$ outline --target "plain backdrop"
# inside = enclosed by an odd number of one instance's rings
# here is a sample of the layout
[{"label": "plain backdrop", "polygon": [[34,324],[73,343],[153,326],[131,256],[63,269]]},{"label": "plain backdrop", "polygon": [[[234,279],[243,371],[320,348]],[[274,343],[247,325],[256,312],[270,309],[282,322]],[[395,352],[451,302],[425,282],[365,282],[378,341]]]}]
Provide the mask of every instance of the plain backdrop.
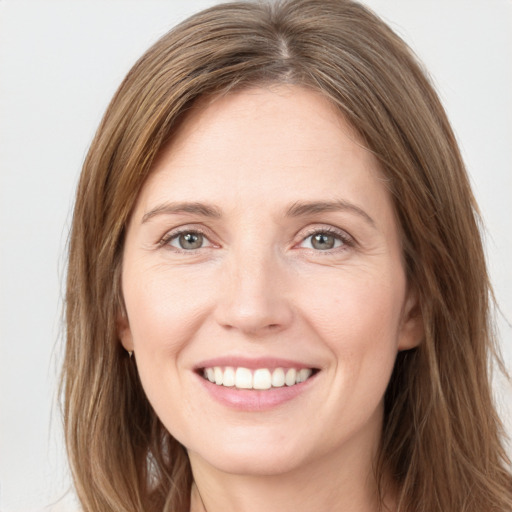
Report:
[{"label": "plain backdrop", "polygon": [[[90,141],[109,100],[129,68],[150,44],[184,17],[215,2],[195,0],[181,1],[82,1],[0,0],[0,416],[0,511],[13,512],[35,510],[60,499],[70,487],[62,442],[61,422],[56,393],[62,349],[61,303],[65,273],[65,248],[77,178]],[[366,0],[366,4],[375,10],[409,43],[428,68],[455,129],[485,221],[488,257],[493,283],[503,315],[498,319],[506,365],[512,369],[512,168],[512,1],[504,0]],[[510,384],[498,378],[494,388],[508,428],[512,432]]]}]

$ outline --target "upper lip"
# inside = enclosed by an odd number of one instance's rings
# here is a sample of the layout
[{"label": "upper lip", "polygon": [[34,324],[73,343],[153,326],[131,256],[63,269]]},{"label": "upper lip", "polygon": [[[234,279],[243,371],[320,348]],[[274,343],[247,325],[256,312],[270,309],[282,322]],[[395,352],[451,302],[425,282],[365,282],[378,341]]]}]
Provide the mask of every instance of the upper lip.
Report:
[{"label": "upper lip", "polygon": [[214,367],[241,367],[254,370],[264,368],[270,369],[281,368],[293,368],[298,369],[307,368],[318,369],[314,365],[290,359],[270,357],[266,357],[250,358],[234,356],[224,356],[210,359],[201,362],[194,367],[197,370]]}]

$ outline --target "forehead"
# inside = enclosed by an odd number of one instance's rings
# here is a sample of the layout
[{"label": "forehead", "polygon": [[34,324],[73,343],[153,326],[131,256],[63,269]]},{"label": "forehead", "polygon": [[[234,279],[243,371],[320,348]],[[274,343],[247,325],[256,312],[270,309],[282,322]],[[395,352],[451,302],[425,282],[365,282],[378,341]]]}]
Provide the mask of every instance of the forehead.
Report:
[{"label": "forehead", "polygon": [[139,198],[139,204],[168,200],[229,202],[241,197],[246,205],[272,199],[274,203],[294,202],[306,195],[326,199],[337,199],[340,194],[356,196],[364,201],[384,200],[385,193],[377,160],[362,144],[355,130],[344,119],[336,108],[321,94],[301,87],[280,85],[269,88],[254,88],[199,101],[185,118],[171,141],[161,152]]}]

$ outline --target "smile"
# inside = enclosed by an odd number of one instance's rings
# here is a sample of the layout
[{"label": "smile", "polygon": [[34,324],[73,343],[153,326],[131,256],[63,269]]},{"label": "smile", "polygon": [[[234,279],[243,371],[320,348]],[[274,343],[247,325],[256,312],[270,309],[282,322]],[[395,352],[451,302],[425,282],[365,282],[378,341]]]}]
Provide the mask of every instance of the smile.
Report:
[{"label": "smile", "polygon": [[281,388],[285,386],[290,387],[306,381],[314,374],[315,370],[311,368],[276,368],[272,370],[267,368],[260,368],[252,370],[244,367],[225,367],[216,366],[212,367],[203,368],[202,374],[205,379],[219,386],[241,389],[267,390],[273,388]]}]

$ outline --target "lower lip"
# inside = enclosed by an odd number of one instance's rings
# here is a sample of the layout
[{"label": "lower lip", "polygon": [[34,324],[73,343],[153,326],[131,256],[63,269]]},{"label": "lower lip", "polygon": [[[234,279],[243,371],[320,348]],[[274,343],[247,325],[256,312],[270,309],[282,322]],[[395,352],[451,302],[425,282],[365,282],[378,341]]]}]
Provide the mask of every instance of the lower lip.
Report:
[{"label": "lower lip", "polygon": [[213,384],[198,374],[197,376],[203,386],[213,399],[225,406],[242,411],[257,412],[266,411],[277,407],[298,397],[310,387],[318,374],[314,374],[304,382],[290,386],[277,387],[266,390],[240,389]]}]

